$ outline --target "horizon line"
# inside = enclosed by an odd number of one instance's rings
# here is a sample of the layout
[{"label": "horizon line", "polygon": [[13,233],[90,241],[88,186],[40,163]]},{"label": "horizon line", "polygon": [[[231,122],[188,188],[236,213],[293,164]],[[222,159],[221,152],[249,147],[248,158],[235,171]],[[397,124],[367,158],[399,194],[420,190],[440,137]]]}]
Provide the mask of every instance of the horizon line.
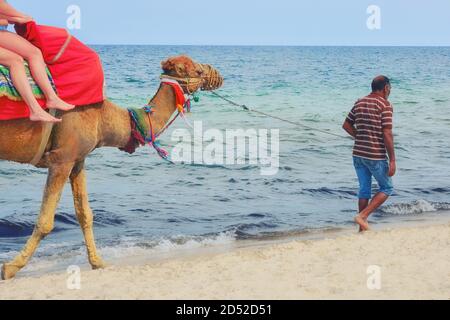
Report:
[{"label": "horizon line", "polygon": [[304,44],[306,45],[294,44],[290,45],[282,44],[152,44],[112,43],[86,43],[89,45],[98,46],[102,45],[106,46],[110,45],[111,46],[174,46],[197,47],[236,47],[442,47],[450,47],[450,44],[435,44],[431,45],[417,44],[409,44],[391,45],[387,44],[379,45],[342,45],[328,44],[312,45]]}]

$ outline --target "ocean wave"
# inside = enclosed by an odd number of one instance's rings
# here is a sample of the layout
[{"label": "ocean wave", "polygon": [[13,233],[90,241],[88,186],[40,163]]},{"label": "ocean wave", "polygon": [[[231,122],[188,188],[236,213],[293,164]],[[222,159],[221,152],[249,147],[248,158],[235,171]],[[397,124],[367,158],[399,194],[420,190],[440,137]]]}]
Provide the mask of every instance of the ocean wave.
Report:
[{"label": "ocean wave", "polygon": [[384,206],[380,210],[379,208],[378,214],[383,216],[396,215],[414,215],[428,213],[432,213],[442,211],[446,211],[450,210],[450,203],[440,202],[429,202],[425,200],[419,200],[409,203],[405,203],[395,204]]},{"label": "ocean wave", "polygon": [[[14,238],[27,237],[31,235],[35,227],[37,219],[37,215],[25,215],[23,216],[13,216],[6,218],[0,220],[0,238]],[[55,226],[52,233],[58,233],[70,229],[79,227],[79,224],[75,214],[71,214],[62,212],[55,215]],[[124,224],[126,221],[104,210],[95,210],[94,219],[94,226],[99,227],[116,226]]]},{"label": "ocean wave", "polygon": [[278,223],[266,221],[262,221],[257,223],[244,223],[231,226],[229,232],[233,232],[238,240],[242,240],[253,239],[259,238],[264,232],[268,232],[268,230],[278,228]]},{"label": "ocean wave", "polygon": [[6,219],[1,219],[0,222],[0,238],[10,238],[23,237],[31,235],[34,227],[34,224],[28,223],[30,222],[20,221],[10,221]]},{"label": "ocean wave", "polygon": [[301,194],[320,195],[333,196],[346,197],[355,197],[357,193],[356,193],[354,189],[345,189],[347,188],[335,189],[323,187],[319,188],[308,188],[302,189]]},{"label": "ocean wave", "polygon": [[[36,225],[36,221],[27,220],[23,219],[14,219],[8,218],[6,219],[0,219],[0,238],[14,238],[27,237],[31,235]],[[65,214],[60,214],[55,217],[55,226],[52,233],[58,233],[68,229],[69,226],[73,226],[77,224],[69,215]]]},{"label": "ocean wave", "polygon": [[450,194],[450,188],[441,187],[438,187],[434,188],[416,188],[412,189],[416,192],[419,192],[425,194],[431,194],[435,193],[440,194]]},{"label": "ocean wave", "polygon": [[272,229],[277,229],[278,225],[267,222],[263,222],[259,223],[255,223],[243,224],[233,230],[236,240],[243,241],[247,240],[260,241],[266,241],[271,240],[292,238],[305,239],[316,237],[322,238],[330,234],[344,230],[344,227],[331,227],[309,228],[292,228],[284,230],[269,230]]}]

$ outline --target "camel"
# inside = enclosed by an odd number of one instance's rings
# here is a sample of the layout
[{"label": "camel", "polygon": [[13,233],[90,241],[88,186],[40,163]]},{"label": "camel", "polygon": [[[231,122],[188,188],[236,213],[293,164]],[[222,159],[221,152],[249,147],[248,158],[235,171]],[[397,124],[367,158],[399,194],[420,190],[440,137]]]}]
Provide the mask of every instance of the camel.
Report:
[{"label": "camel", "polygon": [[[93,229],[93,214],[88,200],[85,164],[86,157],[97,148],[114,147],[123,150],[131,146],[132,150],[142,145],[139,141],[134,140],[132,134],[133,126],[129,112],[108,100],[100,103],[78,107],[69,112],[58,112],[58,116],[62,118],[62,123],[55,125],[42,157],[35,167],[48,168],[48,175],[39,216],[33,232],[22,250],[12,262],[4,263],[1,270],[2,280],[13,279],[19,271],[26,266],[43,239],[50,234],[54,226],[55,213],[65,184],[70,180],[77,219],[83,232],[89,263],[94,270],[106,267],[96,248]],[[38,151],[44,129],[44,124],[32,122],[27,119],[0,122],[0,160],[12,161],[24,164],[30,164]],[[223,86],[223,79],[219,72],[209,65],[200,64],[185,56],[177,56],[162,62],[163,76],[180,85],[185,94],[192,94],[199,90],[211,91]],[[148,104],[153,108],[151,114],[148,107],[135,110],[145,119],[144,127],[149,137],[165,129],[168,122],[180,107],[176,105],[177,99],[173,86],[162,82],[157,92]]]}]

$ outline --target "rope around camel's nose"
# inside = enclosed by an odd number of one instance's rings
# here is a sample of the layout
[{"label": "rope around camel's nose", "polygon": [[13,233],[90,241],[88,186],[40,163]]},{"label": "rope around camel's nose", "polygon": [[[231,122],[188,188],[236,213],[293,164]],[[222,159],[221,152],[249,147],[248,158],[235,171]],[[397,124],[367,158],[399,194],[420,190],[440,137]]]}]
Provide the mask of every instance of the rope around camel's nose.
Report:
[{"label": "rope around camel's nose", "polygon": [[220,74],[215,68],[210,65],[206,64],[200,66],[207,75],[203,78],[207,79],[207,83],[206,84],[203,88],[203,90],[208,90],[208,91],[220,88],[223,84],[223,78]]}]

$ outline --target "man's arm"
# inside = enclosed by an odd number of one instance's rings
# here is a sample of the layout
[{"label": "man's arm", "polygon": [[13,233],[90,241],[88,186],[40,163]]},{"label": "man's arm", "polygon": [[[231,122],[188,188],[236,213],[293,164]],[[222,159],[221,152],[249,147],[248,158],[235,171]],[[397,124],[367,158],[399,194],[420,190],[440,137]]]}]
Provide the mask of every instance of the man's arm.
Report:
[{"label": "man's arm", "polygon": [[392,177],[395,175],[396,171],[396,160],[394,144],[393,132],[391,128],[384,128],[383,131],[384,137],[384,141],[389,158],[390,163],[389,168],[389,176]]},{"label": "man's arm", "polygon": [[357,131],[356,130],[354,126],[347,120],[344,123],[343,128],[348,134],[354,138],[356,138]]}]

